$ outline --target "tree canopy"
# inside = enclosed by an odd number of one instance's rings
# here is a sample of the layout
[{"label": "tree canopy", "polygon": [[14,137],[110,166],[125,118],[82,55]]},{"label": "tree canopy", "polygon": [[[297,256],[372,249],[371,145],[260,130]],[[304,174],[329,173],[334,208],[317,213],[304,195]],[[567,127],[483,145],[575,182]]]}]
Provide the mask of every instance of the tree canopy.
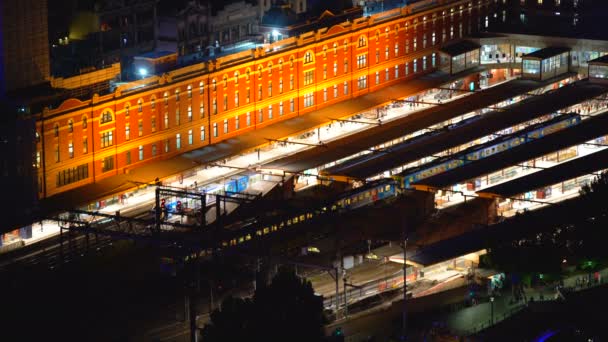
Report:
[{"label": "tree canopy", "polygon": [[315,295],[311,283],[303,279],[298,278],[295,273],[287,269],[281,269],[273,279],[271,284],[257,289],[253,299],[243,299],[227,298],[222,304],[221,308],[214,311],[211,315],[211,321],[203,328],[203,340],[211,342],[216,341],[248,340],[257,341],[297,341],[308,342],[321,341],[323,337],[323,326],[324,322],[322,297]]}]

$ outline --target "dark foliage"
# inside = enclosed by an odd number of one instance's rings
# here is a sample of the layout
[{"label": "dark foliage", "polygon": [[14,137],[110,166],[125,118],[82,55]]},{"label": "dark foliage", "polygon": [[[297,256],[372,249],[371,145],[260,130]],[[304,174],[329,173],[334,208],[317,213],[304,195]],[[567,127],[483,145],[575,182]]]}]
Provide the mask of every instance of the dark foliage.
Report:
[{"label": "dark foliage", "polygon": [[310,282],[300,279],[292,272],[286,269],[281,269],[273,279],[272,283],[268,286],[258,288],[252,300],[247,300],[228,298],[222,303],[222,307],[211,314],[211,321],[203,330],[203,341],[236,341],[240,340],[263,341],[296,341],[308,342],[321,341],[323,337],[322,327],[324,322],[322,298],[315,295]]}]

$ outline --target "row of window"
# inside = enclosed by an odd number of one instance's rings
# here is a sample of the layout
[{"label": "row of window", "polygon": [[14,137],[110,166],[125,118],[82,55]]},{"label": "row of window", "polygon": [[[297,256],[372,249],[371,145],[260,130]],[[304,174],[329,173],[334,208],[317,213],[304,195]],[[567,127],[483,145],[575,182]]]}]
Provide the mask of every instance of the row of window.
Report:
[{"label": "row of window", "polygon": [[59,187],[66,185],[88,178],[88,164],[84,164],[73,168],[63,170],[57,173],[56,178],[56,186]]}]

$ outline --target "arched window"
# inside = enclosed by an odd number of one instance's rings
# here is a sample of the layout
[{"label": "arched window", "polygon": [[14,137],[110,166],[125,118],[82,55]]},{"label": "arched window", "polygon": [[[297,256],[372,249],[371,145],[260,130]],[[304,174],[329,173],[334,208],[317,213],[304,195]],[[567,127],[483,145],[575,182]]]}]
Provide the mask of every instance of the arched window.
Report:
[{"label": "arched window", "polygon": [[87,118],[85,115],[82,119],[82,128],[85,129],[86,129],[88,124],[87,119]]},{"label": "arched window", "polygon": [[187,94],[188,98],[192,98],[192,85],[188,85],[187,88]]},{"label": "arched window", "polygon": [[179,101],[180,99],[180,94],[179,96],[180,90],[178,89],[176,89],[175,92],[176,101]]},{"label": "arched window", "polygon": [[57,137],[59,136],[59,126],[60,125],[56,124],[54,126],[54,136]]},{"label": "arched window", "polygon": [[71,133],[73,132],[73,120],[70,119],[68,122],[68,132]]},{"label": "arched window", "polygon": [[327,56],[327,46],[324,46],[323,49],[323,58],[326,58]]},{"label": "arched window", "polygon": [[201,81],[199,83],[199,94],[201,94],[201,96],[204,92],[204,83],[205,82]]},{"label": "arched window", "polygon": [[365,36],[360,36],[358,40],[358,47],[365,47],[366,45],[366,40]]},{"label": "arched window", "polygon": [[348,49],[348,42],[349,41],[345,40],[343,45],[344,49],[344,51],[347,51]]},{"label": "arched window", "polygon": [[103,124],[108,123],[113,121],[113,118],[111,112],[107,111],[103,113],[101,119],[101,124]]},{"label": "arched window", "polygon": [[283,59],[279,60],[279,71],[282,71],[283,69],[283,60],[281,60]]},{"label": "arched window", "polygon": [[258,66],[258,79],[261,79],[262,77],[262,66]]},{"label": "arched window", "polygon": [[308,51],[305,54],[304,58],[304,62],[305,64],[312,63],[314,61],[313,57],[312,52]]},{"label": "arched window", "polygon": [[138,101],[138,111],[139,113],[143,112],[143,101],[144,100],[140,99]]},{"label": "arched window", "polygon": [[294,66],[294,58],[292,55],[290,58],[290,68],[293,68]]},{"label": "arched window", "polygon": [[167,105],[168,103],[168,92],[165,91],[163,97],[164,95],[164,104]]},{"label": "arched window", "polygon": [[239,73],[237,70],[234,74],[234,81],[237,86],[239,82]]},{"label": "arched window", "polygon": [[151,105],[151,109],[155,109],[155,98],[151,98],[150,103],[151,101],[150,107]]},{"label": "arched window", "polygon": [[129,104],[126,104],[125,107],[125,116],[129,116],[130,112],[130,108]]},{"label": "arched window", "polygon": [[268,63],[268,67],[267,65],[268,70],[268,74],[271,75],[272,73],[272,65],[273,67],[272,63]]},{"label": "arched window", "polygon": [[248,68],[246,71],[246,81],[249,81],[250,79],[250,74],[251,70]]},{"label": "arched window", "polygon": [[225,74],[223,77],[223,87],[226,88],[227,86],[227,82],[228,78]]},{"label": "arched window", "polygon": [[217,87],[217,82],[215,78],[212,81],[212,90],[215,91],[216,91]]}]

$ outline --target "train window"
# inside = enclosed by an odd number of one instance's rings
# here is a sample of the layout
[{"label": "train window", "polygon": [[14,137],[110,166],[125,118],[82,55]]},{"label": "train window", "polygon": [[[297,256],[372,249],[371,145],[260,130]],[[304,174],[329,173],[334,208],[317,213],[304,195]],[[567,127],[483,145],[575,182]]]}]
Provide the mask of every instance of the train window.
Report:
[{"label": "train window", "polygon": [[294,223],[292,224],[295,224],[299,222],[299,221],[298,217],[294,217],[292,222]]},{"label": "train window", "polygon": [[228,243],[224,241],[223,240],[222,245],[223,247],[227,247],[228,245]]},{"label": "train window", "polygon": [[381,186],[378,190],[378,193],[380,193],[384,192],[384,190]]},{"label": "train window", "polygon": [[261,230],[257,230],[256,233],[257,236],[261,236],[262,235],[262,231]]},{"label": "train window", "polygon": [[304,221],[305,219],[305,215],[300,215],[300,221]]},{"label": "train window", "polygon": [[264,227],[266,228],[263,228],[263,234],[268,234],[270,230],[268,227]]},{"label": "train window", "polygon": [[349,205],[350,205],[351,201],[350,197],[349,199],[346,199],[346,204]]},{"label": "train window", "polygon": [[306,214],[308,219],[312,218],[313,216],[313,214],[312,213],[308,213]]},{"label": "train window", "polygon": [[288,219],[287,222],[287,226],[290,226],[292,222],[291,223],[291,219]]},{"label": "train window", "polygon": [[252,236],[251,238],[251,234],[247,234],[245,239],[247,240],[251,240]]}]

